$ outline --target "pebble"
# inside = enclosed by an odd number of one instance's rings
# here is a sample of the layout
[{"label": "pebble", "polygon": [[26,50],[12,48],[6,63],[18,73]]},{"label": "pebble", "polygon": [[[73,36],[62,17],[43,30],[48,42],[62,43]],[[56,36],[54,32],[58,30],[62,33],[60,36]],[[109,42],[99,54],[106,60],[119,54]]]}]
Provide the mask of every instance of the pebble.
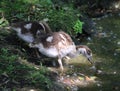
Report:
[{"label": "pebble", "polygon": [[86,38],[90,41],[91,41],[91,38],[90,37]]},{"label": "pebble", "polygon": [[96,67],[94,66],[90,67],[91,70],[96,71]]},{"label": "pebble", "polygon": [[98,74],[101,74],[103,72],[101,70],[97,70]]},{"label": "pebble", "polygon": [[108,35],[106,33],[102,32],[103,33],[98,33],[98,37],[101,38],[108,37]]},{"label": "pebble", "polygon": [[115,36],[113,36],[113,38],[118,38]]},{"label": "pebble", "polygon": [[120,12],[118,15],[120,16]]},{"label": "pebble", "polygon": [[102,85],[99,83],[96,85],[99,87]]},{"label": "pebble", "polygon": [[30,89],[30,91],[34,91],[36,90]]},{"label": "pebble", "polygon": [[74,72],[73,76],[77,76],[76,72],[75,74]]},{"label": "pebble", "polygon": [[120,41],[116,43],[118,44],[119,45],[120,45]]},{"label": "pebble", "polygon": [[118,53],[114,53],[114,56],[118,55],[116,54]]},{"label": "pebble", "polygon": [[114,71],[113,74],[116,74],[118,72]]},{"label": "pebble", "polygon": [[72,87],[72,91],[78,91],[78,87],[77,86],[73,86],[75,87]]},{"label": "pebble", "polygon": [[69,75],[66,76],[67,78],[71,76]]}]

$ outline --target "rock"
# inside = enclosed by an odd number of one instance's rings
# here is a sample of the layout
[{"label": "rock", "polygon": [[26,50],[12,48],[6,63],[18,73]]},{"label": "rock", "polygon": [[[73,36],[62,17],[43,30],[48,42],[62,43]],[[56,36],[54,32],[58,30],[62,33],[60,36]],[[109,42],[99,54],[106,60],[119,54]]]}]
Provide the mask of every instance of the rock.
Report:
[{"label": "rock", "polygon": [[118,44],[116,45],[120,45],[120,41],[116,43]]},{"label": "rock", "polygon": [[90,70],[94,71],[95,73],[97,69],[94,64],[91,68],[90,66]]},{"label": "rock", "polygon": [[116,55],[118,53],[120,53],[120,48],[116,49],[115,50]]},{"label": "rock", "polygon": [[26,87],[22,88],[17,88],[16,91],[43,91],[43,90],[30,87]]},{"label": "rock", "polygon": [[51,91],[67,91],[67,89],[65,85],[61,83],[57,82],[56,83],[55,81],[53,86],[55,86],[51,88]]},{"label": "rock", "polygon": [[97,36],[100,38],[108,37],[108,35],[104,32],[100,33],[99,32]]},{"label": "rock", "polygon": [[84,22],[82,30],[82,33],[78,33],[76,37],[76,38],[80,39],[81,42],[84,38],[88,38],[88,40],[91,39],[87,37],[91,37],[95,32],[96,28],[95,29],[95,24],[93,20],[84,16],[83,18],[81,15],[80,19],[83,23]]},{"label": "rock", "polygon": [[97,74],[102,74],[103,72],[101,70],[97,70]]}]

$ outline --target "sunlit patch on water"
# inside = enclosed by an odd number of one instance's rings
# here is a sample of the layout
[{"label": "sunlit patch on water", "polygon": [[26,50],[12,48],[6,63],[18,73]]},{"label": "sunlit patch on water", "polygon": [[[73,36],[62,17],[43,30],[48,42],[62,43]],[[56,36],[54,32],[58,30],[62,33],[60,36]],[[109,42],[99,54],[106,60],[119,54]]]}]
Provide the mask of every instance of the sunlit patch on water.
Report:
[{"label": "sunlit patch on water", "polygon": [[57,85],[58,88],[59,86],[69,91],[77,91],[80,89],[78,88],[85,87],[91,87],[95,85],[97,86],[97,84],[101,84],[101,83],[100,79],[96,76],[94,75],[96,71],[96,67],[95,66],[90,64],[87,60],[87,59],[82,56],[80,56],[76,58],[75,59],[69,60],[66,66],[64,66],[64,72],[61,76],[60,73],[58,73],[58,68],[50,68],[52,67],[48,68],[52,71],[57,73],[58,75],[56,78],[56,81],[55,86]]},{"label": "sunlit patch on water", "polygon": [[100,80],[97,80],[99,79],[95,76],[89,76],[89,77],[81,73],[76,73],[78,74],[74,73],[73,75],[66,75],[68,74],[61,76],[60,75],[57,79],[57,85],[61,86],[65,89],[69,91],[77,91],[80,89],[78,88],[85,87],[91,87],[95,85],[98,86],[96,85],[101,84]]},{"label": "sunlit patch on water", "polygon": [[61,76],[63,77],[59,77],[58,82],[60,82],[66,85],[71,86],[75,86],[73,85],[80,86],[85,86],[83,87],[88,86],[89,86],[93,84],[98,83],[97,79],[96,81],[97,77],[95,76],[90,76],[92,77],[84,76]]}]

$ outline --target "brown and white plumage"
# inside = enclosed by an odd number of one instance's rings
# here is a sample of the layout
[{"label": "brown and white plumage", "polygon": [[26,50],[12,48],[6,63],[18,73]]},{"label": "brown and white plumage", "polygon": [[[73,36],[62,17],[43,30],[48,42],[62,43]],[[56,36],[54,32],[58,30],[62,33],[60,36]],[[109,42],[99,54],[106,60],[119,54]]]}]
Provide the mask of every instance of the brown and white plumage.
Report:
[{"label": "brown and white plumage", "polygon": [[[63,58],[67,56],[72,57],[78,56],[80,53],[80,52],[83,53],[80,48],[82,46],[77,46],[77,48],[69,35],[62,31],[59,32],[55,32],[47,34],[44,34],[38,38],[33,41],[33,43],[29,43],[31,44],[29,46],[31,47],[38,48],[40,53],[41,53],[49,57],[58,58],[58,62],[60,66],[60,67],[63,71],[62,58]],[[88,57],[87,55],[86,57]]]},{"label": "brown and white plumage", "polygon": [[13,23],[11,26],[11,28],[17,32],[18,37],[25,41],[25,42],[29,43],[33,42],[33,41],[38,35],[39,37],[41,33],[50,33],[51,31],[51,30],[47,23],[43,22],[37,22],[33,21],[35,22],[27,21],[29,22],[23,22]]},{"label": "brown and white plumage", "polygon": [[85,57],[86,57],[88,61],[92,64],[93,64],[92,57],[92,52],[90,48],[88,46],[84,45],[76,45],[76,53],[70,52],[72,53],[69,53],[66,57],[67,59],[74,58],[80,55],[81,54]]},{"label": "brown and white plumage", "polygon": [[44,34],[38,38],[32,43],[31,42],[30,47],[35,47],[39,49],[40,53],[41,53],[49,57],[53,57],[54,58],[58,57],[58,62],[60,66],[60,67],[63,71],[62,58],[64,57],[71,52],[76,52],[76,48],[74,44],[74,43],[69,35],[64,32],[60,31],[61,32],[55,32],[48,34]]},{"label": "brown and white plumage", "polygon": [[[51,33],[52,32],[49,26],[46,22],[40,21],[42,22],[38,22],[34,21],[34,22],[29,21],[27,22],[19,22],[11,24],[11,29],[15,30],[19,38],[28,43],[32,43],[36,37],[37,38],[39,36],[41,36],[41,34],[46,33]],[[37,57],[40,58],[39,54],[36,49],[35,49]]]},{"label": "brown and white plumage", "polygon": [[92,57],[92,51],[89,47],[88,49],[88,46],[82,45],[78,45],[76,46],[77,54],[81,54],[86,57],[91,64],[93,64]]}]

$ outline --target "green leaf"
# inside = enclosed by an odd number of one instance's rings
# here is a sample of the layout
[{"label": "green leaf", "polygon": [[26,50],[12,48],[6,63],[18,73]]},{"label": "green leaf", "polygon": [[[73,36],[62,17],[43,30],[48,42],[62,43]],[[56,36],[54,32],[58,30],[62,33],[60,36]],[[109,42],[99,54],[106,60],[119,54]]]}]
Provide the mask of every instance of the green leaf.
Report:
[{"label": "green leaf", "polygon": [[73,28],[76,34],[77,33],[82,33],[82,28],[83,22],[82,22],[79,20],[77,20],[74,25]]}]

